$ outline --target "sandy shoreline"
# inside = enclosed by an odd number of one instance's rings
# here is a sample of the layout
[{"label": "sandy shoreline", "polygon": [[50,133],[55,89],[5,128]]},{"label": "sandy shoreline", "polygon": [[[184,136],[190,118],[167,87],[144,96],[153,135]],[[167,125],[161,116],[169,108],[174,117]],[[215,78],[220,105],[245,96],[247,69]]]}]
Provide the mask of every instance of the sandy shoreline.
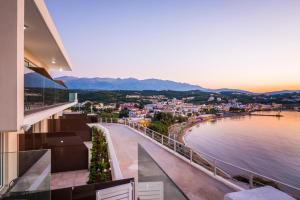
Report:
[{"label": "sandy shoreline", "polygon": [[193,127],[198,125],[202,123],[208,121],[213,120],[216,118],[214,117],[215,118],[201,120],[201,121],[190,122],[186,122],[186,124],[177,124],[173,125],[171,133],[172,132],[175,136],[177,141],[181,142],[181,143],[185,144],[184,136],[185,137],[188,133],[189,135],[189,130]]},{"label": "sandy shoreline", "polygon": [[182,132],[184,133],[179,136],[180,138],[180,142],[183,142],[181,143],[186,144],[185,137],[186,136],[190,134],[192,132],[189,130],[195,126],[199,125],[205,122],[211,121],[216,119],[218,118],[210,118],[212,119],[207,119],[200,121],[197,122],[191,125],[186,127],[186,129]]}]

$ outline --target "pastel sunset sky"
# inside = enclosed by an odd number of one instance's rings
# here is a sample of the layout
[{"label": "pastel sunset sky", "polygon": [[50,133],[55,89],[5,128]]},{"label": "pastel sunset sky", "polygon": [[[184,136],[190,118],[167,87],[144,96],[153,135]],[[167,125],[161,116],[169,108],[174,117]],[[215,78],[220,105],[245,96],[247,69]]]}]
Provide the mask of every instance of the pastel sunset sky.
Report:
[{"label": "pastel sunset sky", "polygon": [[249,1],[233,0],[46,0],[47,6],[60,34],[71,59],[73,66],[73,72],[56,73],[55,75],[72,75],[82,77],[134,77],[139,79],[154,78],[165,79],[195,84],[209,88],[236,88],[259,92],[287,89],[300,89],[300,0],[253,0]]}]

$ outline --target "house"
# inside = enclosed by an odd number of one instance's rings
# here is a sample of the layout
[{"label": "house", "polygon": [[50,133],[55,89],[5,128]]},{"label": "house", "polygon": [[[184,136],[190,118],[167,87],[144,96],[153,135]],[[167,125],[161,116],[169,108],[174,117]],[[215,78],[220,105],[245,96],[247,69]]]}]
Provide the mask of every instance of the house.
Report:
[{"label": "house", "polygon": [[215,97],[214,96],[210,96],[207,101],[210,102],[215,100]]},{"label": "house", "polygon": [[129,99],[139,99],[142,97],[139,95],[126,95],[126,98]]},{"label": "house", "polygon": [[[0,30],[1,41],[0,50],[0,89],[1,93],[0,106],[0,198],[11,195],[19,195],[16,199],[25,199],[24,192],[28,195],[40,191],[43,196],[35,199],[50,199],[50,189],[59,183],[50,182],[50,175],[53,174],[51,182],[57,180],[61,183],[68,180],[67,176],[63,179],[55,174],[82,170],[82,184],[86,184],[86,178],[88,178],[88,150],[83,142],[91,140],[91,131],[87,124],[93,122],[97,118],[80,113],[70,112],[70,108],[78,103],[77,94],[71,93],[63,82],[55,79],[50,75],[49,71],[72,71],[72,65],[59,35],[43,0],[1,0],[0,5],[0,19],[2,28]],[[31,198],[26,195],[26,199]]]}]

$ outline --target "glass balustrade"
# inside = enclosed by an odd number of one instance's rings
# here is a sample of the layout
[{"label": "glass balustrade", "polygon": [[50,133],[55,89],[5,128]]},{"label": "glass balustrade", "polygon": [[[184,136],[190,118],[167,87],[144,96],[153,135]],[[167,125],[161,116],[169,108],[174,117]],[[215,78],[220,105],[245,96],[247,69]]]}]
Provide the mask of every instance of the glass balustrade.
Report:
[{"label": "glass balustrade", "polygon": [[155,161],[139,143],[138,150],[138,179],[137,192],[138,198],[143,199],[154,199],[161,200],[165,199],[180,200],[184,200],[188,199],[187,197],[180,189]]},{"label": "glass balustrade", "polygon": [[28,68],[31,64],[26,61],[25,60],[24,81],[24,107],[25,115],[33,111],[40,110],[45,108],[62,104],[76,100],[75,99],[75,94],[69,93],[68,89],[64,86],[47,77],[40,74],[33,70]]},{"label": "glass balustrade", "polygon": [[3,153],[0,154],[0,158],[3,162],[2,161],[3,174],[3,186],[0,192],[0,200],[25,199],[41,199],[50,200],[51,194],[50,190],[51,170],[51,154],[50,150],[33,150],[31,151],[26,151]]}]

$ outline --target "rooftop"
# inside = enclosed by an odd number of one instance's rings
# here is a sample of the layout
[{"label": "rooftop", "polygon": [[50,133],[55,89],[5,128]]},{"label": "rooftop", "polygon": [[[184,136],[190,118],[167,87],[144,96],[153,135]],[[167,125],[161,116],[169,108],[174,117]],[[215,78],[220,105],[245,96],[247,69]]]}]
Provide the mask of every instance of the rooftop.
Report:
[{"label": "rooftop", "polygon": [[123,176],[126,178],[133,177],[138,178],[138,144],[141,144],[145,149],[162,168],[168,175],[190,199],[223,199],[224,195],[234,191],[233,189],[211,177],[180,159],[162,148],[148,139],[142,136],[133,130],[123,125],[113,124],[105,124],[105,126],[110,132],[113,144],[115,148],[117,156]]}]

